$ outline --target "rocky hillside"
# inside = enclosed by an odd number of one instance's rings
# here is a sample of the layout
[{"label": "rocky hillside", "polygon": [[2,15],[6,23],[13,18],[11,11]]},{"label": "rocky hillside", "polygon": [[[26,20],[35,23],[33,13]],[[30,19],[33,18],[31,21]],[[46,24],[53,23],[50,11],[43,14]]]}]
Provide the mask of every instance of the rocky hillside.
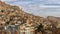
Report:
[{"label": "rocky hillside", "polygon": [[51,16],[46,17],[48,18],[42,18],[44,17],[37,16],[30,14],[29,14],[25,12],[23,12],[25,11],[21,9],[17,6],[12,6],[3,2],[0,1],[0,25],[5,26],[3,25],[14,24],[20,24],[18,23],[22,24],[20,23],[24,24],[22,23],[27,23],[31,25],[36,26],[40,24],[41,22],[44,26],[47,25],[52,25],[53,22],[54,26],[58,25],[59,27],[58,23],[60,23],[60,18]]},{"label": "rocky hillside", "polygon": [[18,23],[18,21],[22,21],[24,23],[26,23],[28,20],[30,24],[33,23],[38,23],[36,24],[41,23],[45,20],[43,17],[35,16],[31,14],[29,14],[25,12],[17,6],[12,6],[3,2],[0,1],[0,23],[5,22],[3,23],[7,23],[6,24],[11,22],[11,24],[14,20],[14,23]]}]

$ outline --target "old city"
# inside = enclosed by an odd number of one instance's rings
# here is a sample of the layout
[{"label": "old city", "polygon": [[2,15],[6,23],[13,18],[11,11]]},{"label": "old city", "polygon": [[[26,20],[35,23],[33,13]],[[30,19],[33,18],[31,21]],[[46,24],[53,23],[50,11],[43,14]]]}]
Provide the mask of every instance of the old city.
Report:
[{"label": "old city", "polygon": [[60,17],[49,16],[46,18],[39,16],[38,16],[24,12],[24,10],[21,10],[23,9],[17,6],[14,6],[7,4],[4,2],[0,1],[0,34],[60,34]]}]

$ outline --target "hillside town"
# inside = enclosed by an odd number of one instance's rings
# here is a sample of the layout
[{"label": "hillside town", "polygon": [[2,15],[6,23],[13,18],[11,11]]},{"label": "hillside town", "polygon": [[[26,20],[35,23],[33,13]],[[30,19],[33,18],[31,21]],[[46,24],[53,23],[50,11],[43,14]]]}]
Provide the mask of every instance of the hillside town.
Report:
[{"label": "hillside town", "polygon": [[23,9],[17,6],[14,6],[7,4],[4,2],[0,1],[0,34],[60,34],[60,17],[49,16],[46,18],[39,16],[38,16],[24,12],[24,10],[21,10]]}]

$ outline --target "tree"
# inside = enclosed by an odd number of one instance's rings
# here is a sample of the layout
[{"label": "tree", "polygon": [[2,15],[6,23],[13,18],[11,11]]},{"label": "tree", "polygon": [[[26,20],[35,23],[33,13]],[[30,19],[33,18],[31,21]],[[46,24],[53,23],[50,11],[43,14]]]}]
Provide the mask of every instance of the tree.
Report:
[{"label": "tree", "polygon": [[44,31],[43,26],[40,22],[40,24],[37,30],[39,33],[41,30],[42,34]]}]

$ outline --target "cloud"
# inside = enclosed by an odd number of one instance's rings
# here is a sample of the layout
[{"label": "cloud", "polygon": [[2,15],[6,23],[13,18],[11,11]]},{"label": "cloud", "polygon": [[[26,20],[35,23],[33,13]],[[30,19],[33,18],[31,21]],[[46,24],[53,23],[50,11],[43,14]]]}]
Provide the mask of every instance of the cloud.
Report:
[{"label": "cloud", "polygon": [[60,17],[60,12],[46,12],[39,15],[44,17],[48,16],[53,16]]},{"label": "cloud", "polygon": [[11,2],[18,1],[20,0],[2,0],[0,1],[8,2],[13,1]]},{"label": "cloud", "polygon": [[[27,1],[23,0],[22,1],[18,0],[3,0],[1,1],[9,2],[14,5],[22,6],[23,9],[27,11],[24,11],[35,15],[46,17],[47,16],[60,16],[60,7],[58,6],[47,6],[44,4],[57,4],[55,5],[60,4],[60,0],[32,0],[34,1],[30,0],[25,0]],[[15,3],[11,3],[11,1],[13,2]],[[39,4],[39,2],[40,2],[40,3]]]},{"label": "cloud", "polygon": [[42,4],[60,4],[60,0],[42,0]]}]

